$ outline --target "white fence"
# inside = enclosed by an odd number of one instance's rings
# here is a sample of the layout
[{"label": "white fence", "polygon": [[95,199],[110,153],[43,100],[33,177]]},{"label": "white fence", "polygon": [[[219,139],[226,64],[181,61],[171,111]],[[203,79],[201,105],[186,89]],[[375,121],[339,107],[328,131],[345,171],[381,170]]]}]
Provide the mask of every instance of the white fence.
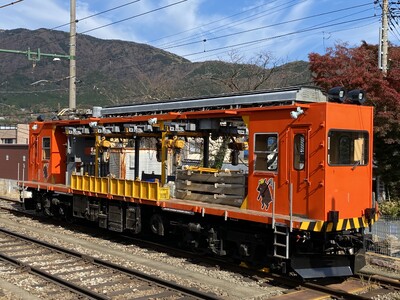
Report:
[{"label": "white fence", "polygon": [[6,179],[4,179],[0,178],[0,195],[4,197],[15,199],[19,199],[19,192],[16,180]]},{"label": "white fence", "polygon": [[380,254],[395,257],[400,257],[400,218],[398,217],[381,216],[379,220],[372,226],[371,231],[366,232],[372,235],[371,236],[373,243],[368,247],[368,251],[374,252]]}]

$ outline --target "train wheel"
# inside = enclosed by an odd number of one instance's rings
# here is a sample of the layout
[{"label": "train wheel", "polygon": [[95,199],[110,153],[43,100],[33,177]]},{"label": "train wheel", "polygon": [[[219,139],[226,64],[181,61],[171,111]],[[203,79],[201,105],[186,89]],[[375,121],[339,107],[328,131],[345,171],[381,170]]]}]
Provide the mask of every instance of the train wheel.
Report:
[{"label": "train wheel", "polygon": [[164,221],[162,217],[158,214],[155,214],[151,216],[150,221],[150,226],[151,232],[155,234],[160,236],[164,236]]}]

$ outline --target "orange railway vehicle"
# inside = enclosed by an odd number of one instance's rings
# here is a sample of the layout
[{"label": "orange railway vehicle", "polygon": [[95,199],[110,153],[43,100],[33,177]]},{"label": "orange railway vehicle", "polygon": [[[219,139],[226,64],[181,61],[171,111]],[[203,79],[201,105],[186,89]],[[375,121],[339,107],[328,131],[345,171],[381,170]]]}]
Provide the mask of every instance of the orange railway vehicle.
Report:
[{"label": "orange railway vehicle", "polygon": [[365,99],[362,91],[353,91],[346,94],[342,88],[333,88],[328,95],[313,87],[294,88],[153,103],[108,107],[96,107],[77,117],[59,115],[57,120],[45,121],[39,120],[30,124],[29,179],[22,186],[32,192],[32,198],[23,198],[25,206],[47,215],[69,218],[83,218],[94,222],[100,227],[119,232],[126,231],[137,234],[144,230],[157,235],[178,237],[188,246],[258,266],[262,264],[284,272],[294,271],[304,278],[351,275],[365,264],[365,239],[364,230],[376,221],[378,213],[372,198],[372,154],[373,108],[361,105]]}]

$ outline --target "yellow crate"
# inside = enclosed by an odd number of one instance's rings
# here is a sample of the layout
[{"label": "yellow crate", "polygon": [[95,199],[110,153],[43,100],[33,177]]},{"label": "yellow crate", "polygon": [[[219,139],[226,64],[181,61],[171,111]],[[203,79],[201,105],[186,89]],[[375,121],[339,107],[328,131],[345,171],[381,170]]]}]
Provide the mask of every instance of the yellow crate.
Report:
[{"label": "yellow crate", "polygon": [[109,178],[100,178],[100,185],[101,185],[100,189],[100,193],[108,194],[109,192]]},{"label": "yellow crate", "polygon": [[134,181],[133,184],[133,190],[132,197],[136,198],[140,198],[140,191],[141,181]]},{"label": "yellow crate", "polygon": [[148,186],[148,182],[141,181],[139,187],[140,185],[139,192],[139,198],[144,199],[148,199],[148,192],[147,188]]},{"label": "yellow crate", "polygon": [[125,192],[125,188],[126,182],[125,180],[118,180],[117,185],[117,195],[122,196],[126,196]]},{"label": "yellow crate", "polygon": [[114,195],[118,195],[118,179],[109,179],[109,186],[108,193]]},{"label": "yellow crate", "polygon": [[76,183],[77,179],[76,176],[72,175],[71,176],[70,181],[70,185],[72,189],[75,189],[76,187]]},{"label": "yellow crate", "polygon": [[134,182],[129,180],[125,182],[124,191],[124,195],[128,197],[133,197],[133,188]]},{"label": "yellow crate", "polygon": [[90,176],[89,179],[89,190],[92,191],[96,191],[96,178],[94,176]]},{"label": "yellow crate", "polygon": [[162,200],[169,200],[169,187],[160,187],[158,182],[150,182],[131,180],[118,179],[106,177],[101,178],[92,176],[72,174],[71,177],[71,189],[88,192],[122,196],[155,201]]},{"label": "yellow crate", "polygon": [[87,176],[82,176],[82,187],[83,191],[90,191],[90,178]]},{"label": "yellow crate", "polygon": [[159,190],[159,196],[158,200],[169,200],[170,198],[170,188],[168,187],[160,187]]}]

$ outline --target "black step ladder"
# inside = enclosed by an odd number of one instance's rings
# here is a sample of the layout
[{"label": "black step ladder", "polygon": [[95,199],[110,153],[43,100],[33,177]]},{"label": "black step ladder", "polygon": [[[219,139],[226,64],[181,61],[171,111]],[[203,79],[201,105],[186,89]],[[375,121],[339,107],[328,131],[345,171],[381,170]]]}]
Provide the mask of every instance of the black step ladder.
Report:
[{"label": "black step ladder", "polygon": [[287,224],[280,224],[276,223],[274,227],[274,257],[282,258],[284,259],[288,259],[289,257],[289,230],[288,226],[285,225]]}]

